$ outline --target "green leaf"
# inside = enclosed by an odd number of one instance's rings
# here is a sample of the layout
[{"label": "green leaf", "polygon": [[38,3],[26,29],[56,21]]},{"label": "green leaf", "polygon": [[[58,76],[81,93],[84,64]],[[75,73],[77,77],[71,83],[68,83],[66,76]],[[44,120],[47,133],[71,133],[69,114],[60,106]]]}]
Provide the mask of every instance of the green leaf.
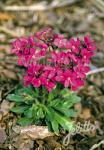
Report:
[{"label": "green leaf", "polygon": [[22,106],[16,106],[10,109],[11,111],[15,113],[20,114],[24,113],[25,110],[29,109],[29,106],[24,106],[20,105]]},{"label": "green leaf", "polygon": [[65,116],[70,117],[76,117],[77,113],[77,112],[73,110],[75,109],[66,109],[68,110],[64,111]]},{"label": "green leaf", "polygon": [[8,100],[16,102],[23,102],[23,98],[21,96],[13,94],[9,94],[7,97]]},{"label": "green leaf", "polygon": [[70,101],[68,101],[68,100],[64,102],[63,105],[64,108],[68,109],[74,105],[74,103]]},{"label": "green leaf", "polygon": [[63,114],[66,113],[64,112],[69,110],[61,104],[58,105],[53,107],[52,108],[56,110],[57,110]]},{"label": "green leaf", "polygon": [[56,92],[56,89],[53,89],[48,95],[48,101],[50,101],[54,99],[54,98],[58,96]]},{"label": "green leaf", "polygon": [[25,118],[21,118],[17,120],[17,123],[22,126],[24,126],[31,125],[33,121],[31,118],[29,118],[23,117]]},{"label": "green leaf", "polygon": [[34,88],[34,96],[37,97],[39,96],[39,88]]},{"label": "green leaf", "polygon": [[67,89],[62,90],[60,93],[65,100],[66,98],[66,102],[67,100],[74,104],[80,102],[80,97],[79,97],[74,93],[70,91],[68,90],[70,89],[65,88]]},{"label": "green leaf", "polygon": [[15,89],[15,93],[17,94],[19,89],[23,88],[23,84],[19,82]]},{"label": "green leaf", "polygon": [[48,130],[51,131],[52,131],[52,126],[50,121],[49,121],[45,118],[46,125],[48,126]]},{"label": "green leaf", "polygon": [[18,90],[18,95],[19,95],[23,98],[25,103],[28,104],[33,103],[35,101],[36,97],[37,96],[38,96],[35,90],[36,89],[31,87],[33,86],[28,86],[30,87],[26,87]]},{"label": "green leaf", "polygon": [[72,117],[76,117],[77,113],[74,109],[69,109],[69,116]]},{"label": "green leaf", "polygon": [[39,106],[35,104],[33,104],[32,107],[32,114],[34,118],[35,120],[37,116],[37,112],[39,108]]},{"label": "green leaf", "polygon": [[65,116],[61,116],[60,114],[56,113],[55,112],[55,117],[58,123],[62,126],[64,130],[71,131],[73,127],[73,123],[70,119]]},{"label": "green leaf", "polygon": [[71,100],[74,104],[80,102],[81,100],[81,98],[74,93],[71,93],[69,98],[71,99]]},{"label": "green leaf", "polygon": [[46,113],[45,111],[46,119],[51,122],[52,121],[54,120],[54,110],[52,108],[48,107]]},{"label": "green leaf", "polygon": [[74,125],[70,118],[73,117],[75,117],[76,113],[74,110],[75,109],[70,109],[74,104],[80,101],[80,98],[74,93],[73,93],[66,88],[67,89],[63,89],[63,87],[59,83],[60,88],[56,88],[49,93],[47,92],[46,87],[45,89],[43,85],[41,89],[42,91],[41,95],[40,93],[40,89],[38,88],[34,88],[31,86],[19,89],[16,90],[15,94],[11,94],[7,96],[8,100],[16,102],[16,106],[11,109],[11,111],[18,114],[22,114],[23,118],[20,118],[18,121],[19,124],[23,126],[25,125],[29,125],[33,123],[37,124],[38,125],[42,124],[42,120],[43,122],[45,121],[49,128],[57,134],[58,132],[59,134],[59,129],[60,125],[65,130],[70,131],[71,129]]},{"label": "green leaf", "polygon": [[[67,110],[69,110],[70,106],[69,104],[66,104],[68,105],[64,104],[65,102],[59,99],[57,99],[52,101],[51,101],[49,105],[50,106],[56,110],[61,111],[59,112],[63,113]],[[71,106],[72,106],[73,105],[71,105]]]},{"label": "green leaf", "polygon": [[58,99],[53,100],[48,103],[49,106],[53,107],[57,106],[57,108],[60,104],[61,102],[62,104],[61,99],[57,98]]},{"label": "green leaf", "polygon": [[44,95],[49,94],[47,90],[43,85],[42,87],[42,91]]},{"label": "green leaf", "polygon": [[65,100],[63,104],[64,107],[69,108],[71,107],[75,104],[79,102],[80,102],[80,98],[74,94],[69,94],[71,95],[67,98]]},{"label": "green leaf", "polygon": [[18,94],[21,94],[26,93],[27,95],[31,95],[32,97],[33,93],[33,90],[31,86],[27,86],[29,87],[25,87],[18,90]]},{"label": "green leaf", "polygon": [[42,109],[43,108],[39,108],[37,112],[37,117],[40,118],[44,118],[44,113]]},{"label": "green leaf", "polygon": [[59,133],[59,126],[56,120],[54,120],[51,122],[53,131],[57,134]]},{"label": "green leaf", "polygon": [[61,96],[62,95],[65,95],[66,93],[70,93],[69,89],[66,88],[60,91]]},{"label": "green leaf", "polygon": [[24,112],[25,117],[30,118],[32,118],[33,114],[32,112],[32,108],[30,108],[25,111]]}]

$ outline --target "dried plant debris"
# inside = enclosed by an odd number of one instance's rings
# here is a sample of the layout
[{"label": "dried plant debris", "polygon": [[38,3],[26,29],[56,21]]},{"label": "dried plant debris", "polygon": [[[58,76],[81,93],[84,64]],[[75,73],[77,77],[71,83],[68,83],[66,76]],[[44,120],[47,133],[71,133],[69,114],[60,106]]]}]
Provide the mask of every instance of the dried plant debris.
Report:
[{"label": "dried plant debris", "polygon": [[5,142],[6,138],[6,134],[4,129],[2,128],[0,128],[0,144],[3,144]]},{"label": "dried plant debris", "polygon": [[[66,135],[63,131],[60,136],[52,135],[47,129],[44,135],[40,137],[40,133],[44,133],[44,128],[34,126],[30,127],[31,129],[35,128],[36,130],[29,131],[24,130],[25,128],[22,129],[20,126],[17,126],[16,121],[18,117],[14,114],[9,112],[9,108],[11,108],[14,104],[6,100],[6,96],[14,90],[17,85],[19,80],[21,80],[20,70],[17,66],[15,56],[10,54],[10,44],[16,37],[25,36],[29,35],[31,32],[33,36],[33,34],[43,27],[49,26],[53,28],[60,33],[64,33],[66,37],[73,37],[76,35],[82,37],[87,33],[92,35],[96,41],[98,49],[96,55],[92,60],[93,65],[97,68],[104,66],[104,8],[103,10],[104,0],[95,0],[85,1],[79,0],[79,2],[69,0],[60,2],[59,0],[54,4],[56,0],[55,1],[49,0],[45,1],[39,0],[23,0],[25,1],[17,0],[19,1],[11,0],[0,0],[0,10],[6,9],[10,6],[15,5],[19,9],[24,6],[29,10],[34,3],[42,6],[43,3],[45,10],[39,10],[39,9],[44,7],[37,7],[38,11],[12,11],[14,12],[6,11],[0,11],[0,149],[3,150],[9,149],[10,150],[66,150],[92,150],[96,149],[103,150],[104,148],[104,72],[99,72],[95,74],[90,74],[87,79],[88,79],[84,87],[78,91],[78,95],[82,97],[81,103],[75,106],[75,109],[78,110],[78,115],[75,119],[75,122],[79,122],[83,123],[86,121],[90,120],[91,123],[96,124],[97,130],[92,132],[91,134],[87,133],[80,133],[75,135],[71,137],[69,145],[65,147],[63,144],[63,139]],[[49,6],[53,6],[53,3],[55,7],[54,9],[50,9]],[[39,133],[38,131],[40,128],[43,130]],[[67,6],[62,7],[63,3]],[[73,1],[73,4],[69,3]],[[48,9],[46,8],[48,5]],[[13,7],[9,7],[10,9]],[[22,131],[22,133],[19,132]]]}]

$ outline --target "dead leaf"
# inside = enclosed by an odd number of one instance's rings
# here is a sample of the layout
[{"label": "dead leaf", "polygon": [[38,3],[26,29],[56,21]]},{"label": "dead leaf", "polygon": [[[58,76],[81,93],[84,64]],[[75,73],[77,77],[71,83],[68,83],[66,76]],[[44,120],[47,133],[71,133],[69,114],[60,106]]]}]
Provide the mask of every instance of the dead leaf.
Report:
[{"label": "dead leaf", "polygon": [[81,118],[86,120],[87,119],[91,118],[91,110],[88,108],[84,108],[82,112],[79,116]]},{"label": "dead leaf", "polygon": [[0,74],[2,74],[7,78],[11,79],[15,79],[16,78],[16,74],[12,71],[11,71],[8,69],[2,69],[4,70],[0,70]]},{"label": "dead leaf", "polygon": [[58,147],[53,150],[62,150],[62,148]]},{"label": "dead leaf", "polygon": [[12,108],[14,104],[15,103],[10,103],[9,101],[5,100],[3,100],[2,104],[1,102],[0,111],[2,112],[3,116],[6,116],[9,112],[11,107]]},{"label": "dead leaf", "polygon": [[54,137],[49,137],[45,138],[45,141],[47,141],[48,145],[56,150],[61,150],[62,149],[62,145],[57,141],[57,136],[52,136]]},{"label": "dead leaf", "polygon": [[39,146],[38,149],[41,150],[45,150],[44,143],[42,140],[36,140],[36,142],[37,142]]},{"label": "dead leaf", "polygon": [[82,106],[81,103],[78,103],[74,105],[75,110],[78,111],[78,117],[79,115],[80,114],[82,110]]},{"label": "dead leaf", "polygon": [[1,111],[0,114],[0,122],[2,120],[2,116],[3,116]]},{"label": "dead leaf", "polygon": [[13,15],[7,14],[9,13],[0,12],[0,21],[3,20],[10,20],[15,18],[15,16]]},{"label": "dead leaf", "polygon": [[29,149],[33,148],[34,144],[34,142],[29,139],[26,139],[25,141],[18,145],[18,149],[21,150],[31,150]]},{"label": "dead leaf", "polygon": [[2,128],[0,128],[0,144],[3,144],[6,139],[6,137],[7,137],[4,129]]}]

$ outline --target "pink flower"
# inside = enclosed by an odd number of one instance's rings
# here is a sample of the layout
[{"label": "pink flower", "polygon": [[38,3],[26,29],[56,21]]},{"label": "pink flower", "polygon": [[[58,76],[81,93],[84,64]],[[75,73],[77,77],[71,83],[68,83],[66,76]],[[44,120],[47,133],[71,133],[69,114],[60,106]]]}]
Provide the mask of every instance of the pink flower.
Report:
[{"label": "pink flower", "polygon": [[56,85],[52,82],[51,81],[47,81],[47,84],[46,82],[45,86],[48,90],[49,92],[53,91],[51,90],[54,89]]},{"label": "pink flower", "polygon": [[86,73],[91,69],[87,66],[90,62],[91,57],[94,55],[94,51],[96,50],[96,46],[94,42],[90,37],[89,35],[85,36],[83,40],[79,38],[75,38],[67,39],[63,36],[65,35],[56,34],[49,28],[45,28],[44,30],[40,31],[33,36],[20,38],[14,41],[12,45],[12,53],[16,54],[18,57],[18,65],[23,66],[26,68],[26,74],[24,77],[24,82],[25,86],[27,86],[31,84],[35,87],[37,88],[41,86],[42,86],[46,87],[49,92],[54,88],[56,87],[57,83],[60,83],[64,85],[64,87],[68,87],[72,89],[73,90],[77,90],[79,87],[84,85],[84,80],[86,76]]},{"label": "pink flower", "polygon": [[89,67],[81,64],[80,64],[76,67],[74,67],[74,70],[79,78],[83,78],[82,79],[86,77],[86,73],[91,69]]},{"label": "pink flower", "polygon": [[75,73],[68,70],[66,70],[63,75],[64,79],[64,86],[67,87],[68,87],[72,85],[77,85],[76,79],[77,77]]},{"label": "pink flower", "polygon": [[77,90],[80,86],[84,85],[84,83],[82,79],[77,77],[77,76],[76,72],[72,72],[66,71],[64,75],[65,78],[64,82],[64,86],[67,87],[71,87],[72,90]]},{"label": "pink flower", "polygon": [[76,85],[72,85],[71,88],[71,90],[75,91],[80,87],[84,85],[84,81],[83,80],[79,78],[80,79],[75,80],[77,81],[77,87]]},{"label": "pink flower", "polygon": [[79,58],[75,55],[74,54],[73,52],[69,52],[68,55],[72,62],[77,63],[78,59]]},{"label": "pink flower", "polygon": [[70,44],[70,48],[73,50],[71,51],[76,53],[76,54],[80,52],[80,49],[81,43],[79,38],[72,38],[72,40],[71,38],[69,42]]},{"label": "pink flower", "polygon": [[21,37],[21,38],[16,40],[12,43],[13,47],[12,49],[12,53],[19,54],[20,53],[21,54],[23,50],[22,49],[26,46],[28,42],[26,38]]},{"label": "pink flower", "polygon": [[35,78],[35,76],[32,80],[32,85],[37,88],[41,86],[41,80],[39,78]]},{"label": "pink flower", "polygon": [[84,48],[84,50],[83,48],[81,52],[82,56],[82,60],[83,62],[88,64],[89,62],[90,64],[90,58],[94,55],[93,51],[88,51],[88,50]]},{"label": "pink flower", "polygon": [[88,50],[94,51],[95,49],[96,51],[96,46],[94,41],[93,41],[89,35],[86,35],[84,38],[84,44],[87,46]]},{"label": "pink flower", "polygon": [[24,85],[27,86],[31,84],[32,78],[32,77],[27,75],[25,76],[24,77]]},{"label": "pink flower", "polygon": [[21,56],[18,60],[18,65],[27,67],[31,58],[32,58],[31,55],[27,56],[23,57],[25,56]]},{"label": "pink flower", "polygon": [[54,41],[54,45],[60,47],[58,48],[62,48],[66,47],[67,43],[67,39],[56,38]]}]

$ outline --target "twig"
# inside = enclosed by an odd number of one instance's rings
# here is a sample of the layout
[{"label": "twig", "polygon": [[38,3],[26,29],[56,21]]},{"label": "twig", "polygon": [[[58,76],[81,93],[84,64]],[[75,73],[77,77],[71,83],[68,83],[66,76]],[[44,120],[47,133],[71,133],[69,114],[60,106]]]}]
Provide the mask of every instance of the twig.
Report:
[{"label": "twig", "polygon": [[13,37],[19,37],[19,35],[15,32],[9,29],[8,29],[5,27],[0,26],[0,31],[1,31],[8,34]]},{"label": "twig", "polygon": [[[5,62],[6,64],[13,64],[13,65],[17,65],[17,63],[16,63],[16,59],[14,59],[12,60],[12,58],[7,59],[3,57],[3,58],[0,59],[0,65],[2,61],[4,63]],[[12,60],[12,61],[11,60]],[[7,67],[6,67],[7,68]]]},{"label": "twig", "polygon": [[104,144],[104,140],[100,141],[98,144],[94,144],[90,149],[91,150],[93,150],[97,148],[101,145]]},{"label": "twig", "polygon": [[87,75],[95,74],[96,73],[103,72],[104,71],[104,67],[101,68],[92,70],[87,73]]},{"label": "twig", "polygon": [[104,1],[102,0],[92,0],[92,2],[100,11],[104,13]]},{"label": "twig", "polygon": [[4,96],[5,97],[14,90],[15,90],[18,85],[19,84],[15,85],[12,89],[11,87],[10,90],[5,93]]},{"label": "twig", "polygon": [[3,8],[2,9],[6,11],[43,11],[56,8],[60,7],[69,6],[67,5],[72,5],[74,3],[80,1],[78,0],[64,0],[66,1],[62,0],[54,0],[51,4],[47,4],[47,3],[48,2],[44,1],[40,3],[29,6],[15,6],[17,5],[11,6],[7,6]]}]

